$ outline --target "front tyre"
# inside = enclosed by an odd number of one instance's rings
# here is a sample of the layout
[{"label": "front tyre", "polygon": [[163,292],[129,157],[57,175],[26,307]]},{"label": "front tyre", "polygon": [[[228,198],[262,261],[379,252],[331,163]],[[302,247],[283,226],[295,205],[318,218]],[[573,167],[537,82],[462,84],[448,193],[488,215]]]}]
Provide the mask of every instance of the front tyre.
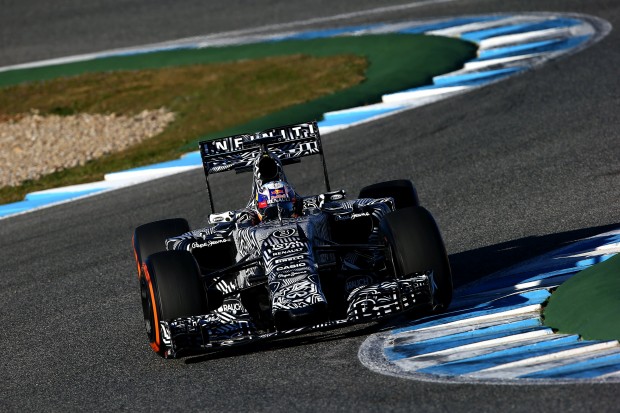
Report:
[{"label": "front tyre", "polygon": [[188,221],[182,218],[172,218],[153,222],[142,225],[135,229],[132,241],[138,272],[138,276],[140,276],[141,268],[148,256],[154,253],[166,250],[165,239],[182,234],[190,231]]},{"label": "front tyre", "polygon": [[359,198],[380,198],[391,197],[394,199],[395,209],[400,209],[415,206],[419,206],[420,204],[417,192],[412,182],[408,180],[393,180],[378,183],[364,187],[360,191]]},{"label": "front tyre", "polygon": [[160,327],[160,322],[193,315],[201,315],[207,313],[207,300],[199,268],[192,254],[186,251],[166,251],[154,253],[148,257],[142,267],[140,278],[140,286],[142,305],[146,330],[150,345],[157,354],[164,356],[170,347],[169,337],[165,337]]},{"label": "front tyre", "polygon": [[386,215],[380,223],[380,230],[391,248],[393,256],[394,268],[396,277],[401,277],[413,273],[433,270],[436,287],[435,296],[435,309],[439,311],[447,309],[452,299],[453,285],[451,271],[447,254],[440,232],[432,215],[423,207],[417,206],[397,210]]}]

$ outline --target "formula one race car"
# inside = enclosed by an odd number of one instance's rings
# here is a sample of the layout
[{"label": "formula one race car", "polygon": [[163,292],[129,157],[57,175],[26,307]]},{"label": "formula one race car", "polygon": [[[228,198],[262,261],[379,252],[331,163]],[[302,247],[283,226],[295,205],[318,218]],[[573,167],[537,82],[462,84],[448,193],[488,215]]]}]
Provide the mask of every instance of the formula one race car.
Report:
[{"label": "formula one race car", "polygon": [[[151,348],[163,357],[177,357],[281,336],[378,319],[406,310],[418,315],[445,309],[452,299],[452,276],[443,240],[431,214],[420,205],[415,188],[409,180],[399,180],[373,184],[362,189],[358,199],[346,200],[344,190],[331,191],[317,124],[313,122],[275,128],[254,134],[233,136],[199,143],[211,208],[208,227],[192,230],[185,219],[175,218],[149,223],[136,228],[133,238],[145,324]],[[226,171],[253,172],[252,193],[248,205],[238,210],[215,213],[209,176]],[[302,196],[287,182],[283,165],[295,163],[309,155],[320,155],[323,167],[326,191],[318,195]]]}]

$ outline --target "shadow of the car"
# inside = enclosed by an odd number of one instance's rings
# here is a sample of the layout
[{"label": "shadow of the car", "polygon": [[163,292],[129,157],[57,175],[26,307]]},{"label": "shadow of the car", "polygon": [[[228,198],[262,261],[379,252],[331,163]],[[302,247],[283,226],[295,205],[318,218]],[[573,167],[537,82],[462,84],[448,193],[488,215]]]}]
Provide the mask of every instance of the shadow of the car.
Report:
[{"label": "shadow of the car", "polygon": [[573,242],[613,230],[618,228],[618,224],[586,228],[547,235],[527,237],[450,255],[449,259],[452,268],[454,287],[458,288],[483,277],[554,250],[564,247]]}]

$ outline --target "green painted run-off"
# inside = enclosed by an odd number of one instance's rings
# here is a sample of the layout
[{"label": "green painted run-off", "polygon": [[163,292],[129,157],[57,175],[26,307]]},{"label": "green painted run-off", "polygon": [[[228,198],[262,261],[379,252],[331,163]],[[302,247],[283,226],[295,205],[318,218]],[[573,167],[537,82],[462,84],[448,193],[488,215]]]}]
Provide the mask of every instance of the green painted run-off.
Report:
[{"label": "green painted run-off", "polygon": [[544,325],[556,329],[561,333],[580,334],[584,339],[599,340],[620,340],[620,325],[618,318],[620,311],[620,253],[605,261],[582,271],[565,282],[552,294],[547,306],[544,311]]}]

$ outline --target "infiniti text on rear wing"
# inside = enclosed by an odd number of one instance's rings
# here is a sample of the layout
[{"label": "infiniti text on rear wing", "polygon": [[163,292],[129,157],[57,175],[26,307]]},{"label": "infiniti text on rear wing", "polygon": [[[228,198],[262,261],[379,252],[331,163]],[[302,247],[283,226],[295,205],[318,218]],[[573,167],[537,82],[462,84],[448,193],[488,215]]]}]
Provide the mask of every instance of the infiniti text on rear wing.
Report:
[{"label": "infiniti text on rear wing", "polygon": [[199,146],[206,178],[212,212],[215,212],[209,182],[209,175],[229,171],[244,172],[252,170],[253,164],[260,152],[260,145],[265,145],[268,150],[280,159],[283,165],[299,162],[302,157],[320,154],[323,166],[326,188],[329,192],[329,183],[319,131],[316,122],[305,123],[283,126],[265,130],[254,134],[243,134],[230,136],[207,141],[200,141]]}]

